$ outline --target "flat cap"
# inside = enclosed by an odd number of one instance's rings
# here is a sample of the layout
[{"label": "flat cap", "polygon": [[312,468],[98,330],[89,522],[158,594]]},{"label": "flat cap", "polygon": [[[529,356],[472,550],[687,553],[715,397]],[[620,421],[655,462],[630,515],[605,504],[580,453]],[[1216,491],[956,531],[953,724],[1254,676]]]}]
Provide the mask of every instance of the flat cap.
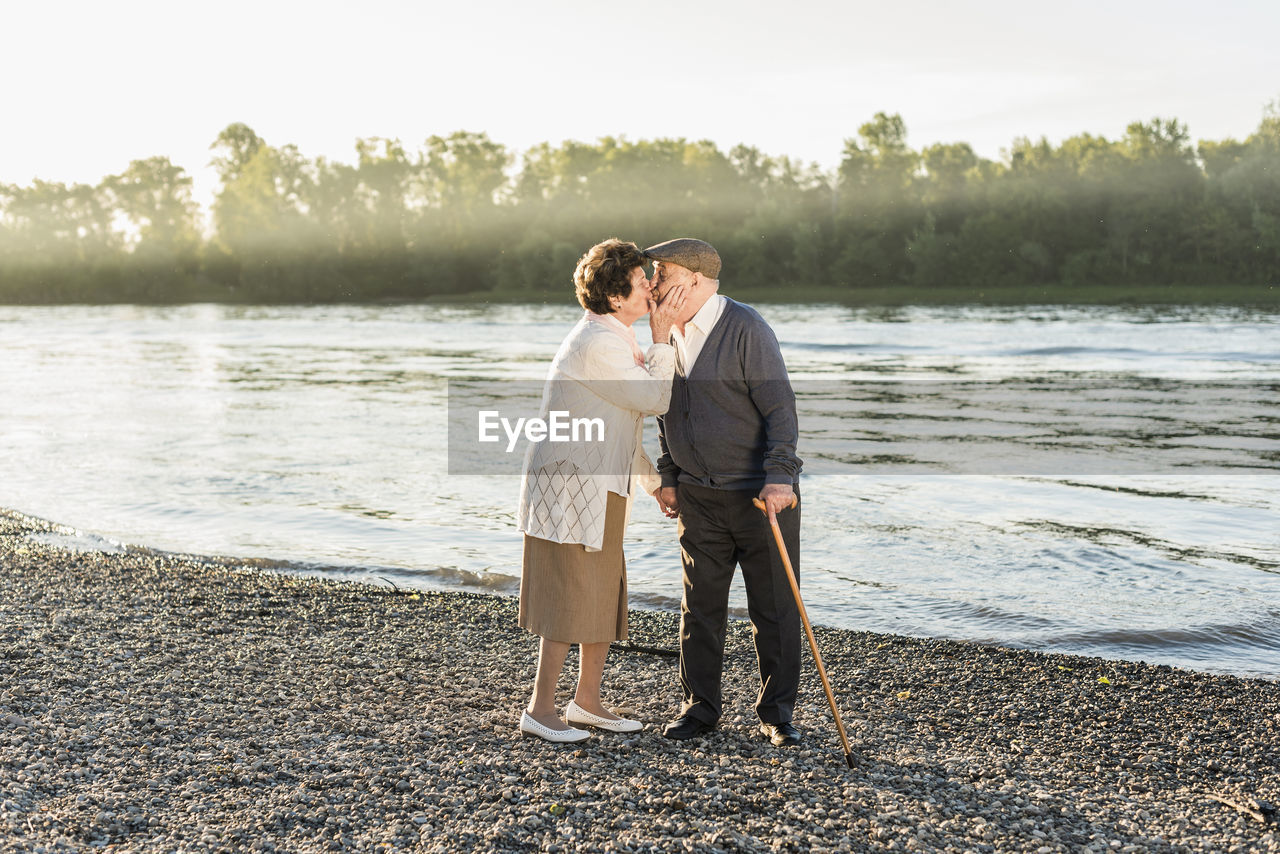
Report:
[{"label": "flat cap", "polygon": [[647,248],[643,252],[649,259],[677,264],[712,279],[718,279],[721,268],[721,259],[714,247],[702,240],[691,238],[677,238]]}]

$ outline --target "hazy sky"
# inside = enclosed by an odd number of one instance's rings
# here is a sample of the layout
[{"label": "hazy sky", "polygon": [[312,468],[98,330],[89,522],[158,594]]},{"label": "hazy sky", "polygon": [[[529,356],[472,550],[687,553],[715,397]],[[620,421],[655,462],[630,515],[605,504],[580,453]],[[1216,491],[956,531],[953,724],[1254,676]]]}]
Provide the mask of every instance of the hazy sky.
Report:
[{"label": "hazy sky", "polygon": [[518,152],[541,141],[671,137],[714,140],[723,150],[739,142],[834,168],[845,143],[877,111],[903,114],[914,149],[937,141],[966,141],[993,159],[1019,135],[1059,140],[1085,131],[1115,139],[1134,120],[1173,116],[1189,125],[1193,139],[1242,138],[1257,128],[1265,104],[1280,98],[1280,1],[1229,0],[1211,4],[1164,0],[928,2],[922,0],[745,2],[651,0],[641,3],[475,1],[274,2],[270,0],[125,0],[46,3],[6,3],[1,14],[0,182],[25,184],[34,179],[94,183],[138,158],[166,154],[196,177],[198,198],[206,204],[215,185],[207,148],[224,126],[242,120],[272,144],[294,143],[306,154],[351,162],[356,137],[396,137],[414,151],[428,135],[475,129]]}]

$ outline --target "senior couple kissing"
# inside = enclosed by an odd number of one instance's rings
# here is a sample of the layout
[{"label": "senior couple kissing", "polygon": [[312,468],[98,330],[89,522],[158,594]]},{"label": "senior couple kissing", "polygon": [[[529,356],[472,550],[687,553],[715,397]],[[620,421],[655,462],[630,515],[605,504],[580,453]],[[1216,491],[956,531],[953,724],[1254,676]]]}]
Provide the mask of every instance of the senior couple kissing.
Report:
[{"label": "senior couple kissing", "polygon": [[[532,444],[525,461],[517,520],[524,537],[518,624],[541,637],[533,691],[519,725],[521,733],[553,742],[579,742],[598,731],[620,733],[640,731],[644,723],[620,717],[605,707],[600,686],[610,642],[627,638],[627,591],[623,539],[631,501],[642,489],[654,495],[664,515],[675,520],[683,570],[679,670],[684,702],[661,734],[682,741],[714,731],[722,714],[721,686],[730,583],[741,566],[760,673],[756,710],[761,734],[778,747],[799,744],[802,736],[792,721],[799,681],[801,621],[768,524],[752,502],[758,499],[775,512],[797,573],[801,514],[798,503],[797,421],[794,395],[775,334],[755,310],[720,293],[721,257],[708,242],[682,237],[647,248],[612,238],[593,246],[580,258],[572,278],[583,315],[564,340],[550,366],[542,403],[545,411],[564,410],[603,420],[605,443],[586,452],[546,443]],[[572,643],[580,646],[577,687],[561,718],[556,701],[556,685]],[[643,418],[657,415],[660,451],[655,468],[641,443]],[[647,315],[653,344],[643,353],[632,325]]]}]

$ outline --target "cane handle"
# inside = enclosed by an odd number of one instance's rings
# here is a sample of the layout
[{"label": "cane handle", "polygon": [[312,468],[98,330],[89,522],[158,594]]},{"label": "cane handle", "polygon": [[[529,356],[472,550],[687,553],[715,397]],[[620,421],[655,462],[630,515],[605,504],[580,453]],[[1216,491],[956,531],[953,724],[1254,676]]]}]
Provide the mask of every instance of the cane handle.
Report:
[{"label": "cane handle", "polygon": [[[760,510],[767,513],[767,508],[764,502],[759,498],[757,497],[752,499],[754,505]],[[792,501],[788,508],[783,509],[794,509],[798,503],[798,497],[793,495]]]}]

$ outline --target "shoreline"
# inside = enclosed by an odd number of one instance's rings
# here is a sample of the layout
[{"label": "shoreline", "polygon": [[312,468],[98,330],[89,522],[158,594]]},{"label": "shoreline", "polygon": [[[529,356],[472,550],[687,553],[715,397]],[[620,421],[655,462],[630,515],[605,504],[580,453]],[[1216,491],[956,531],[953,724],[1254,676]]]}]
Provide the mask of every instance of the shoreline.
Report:
[{"label": "shoreline", "polygon": [[[325,563],[257,556],[235,556],[162,549],[113,539],[10,508],[0,507],[0,520],[8,519],[30,526],[45,538],[43,544],[55,550],[94,554],[100,551],[173,559],[229,569],[249,569],[294,577],[367,585],[397,593],[456,593],[518,598],[520,576],[480,574],[454,569],[417,572],[393,566]],[[813,627],[834,631],[866,631],[871,634],[923,641],[942,641],[1109,661],[1122,661],[1163,666],[1209,675],[1235,676],[1244,679],[1259,679],[1280,684],[1280,671],[1243,671],[1220,667],[1199,667],[1185,661],[1120,657],[1112,658],[1085,650],[1021,646],[995,638],[975,638],[901,634],[889,631],[856,629],[814,621]],[[679,615],[680,598],[630,590],[630,610]],[[678,655],[678,637],[674,631],[660,650],[648,645],[657,654]],[[731,606],[728,611],[730,622],[749,620],[746,606]]]},{"label": "shoreline", "polygon": [[[820,304],[862,309],[896,309],[916,307],[1139,308],[1167,309],[1180,307],[1273,310],[1280,306],[1280,286],[1274,283],[1263,285],[1216,284],[1120,285],[1097,284],[1066,286],[1059,283],[981,287],[930,287],[911,285],[872,287],[847,287],[797,284],[774,289],[740,288],[727,292],[735,299],[753,304]],[[557,290],[534,291],[500,289],[460,293],[435,293],[412,297],[388,297],[365,299],[327,299],[311,301],[217,300],[120,300],[45,302],[1,302],[0,306],[18,308],[137,305],[165,307],[206,304],[235,307],[317,305],[422,305],[453,306],[545,304],[564,304],[565,294]]]},{"label": "shoreline", "polygon": [[[171,554],[77,552],[35,542],[27,535],[62,527],[0,511],[0,776],[0,851],[73,850],[117,844],[131,850],[320,851],[342,849],[663,851],[667,850],[1176,851],[1280,851],[1280,683],[1128,662],[826,628],[814,629],[858,761],[848,770],[807,647],[796,721],[806,737],[801,749],[774,749],[754,729],[756,673],[748,625],[731,622],[726,653],[725,715],[716,733],[682,744],[660,738],[660,726],[678,711],[675,659],[614,649],[605,670],[606,702],[647,723],[635,736],[599,734],[581,745],[557,746],[519,737],[516,726],[534,674],[536,639],[515,625],[515,600],[492,594],[406,591],[250,569]],[[630,644],[674,647],[677,614],[632,610]],[[573,686],[568,667],[559,684],[562,707]]]}]

